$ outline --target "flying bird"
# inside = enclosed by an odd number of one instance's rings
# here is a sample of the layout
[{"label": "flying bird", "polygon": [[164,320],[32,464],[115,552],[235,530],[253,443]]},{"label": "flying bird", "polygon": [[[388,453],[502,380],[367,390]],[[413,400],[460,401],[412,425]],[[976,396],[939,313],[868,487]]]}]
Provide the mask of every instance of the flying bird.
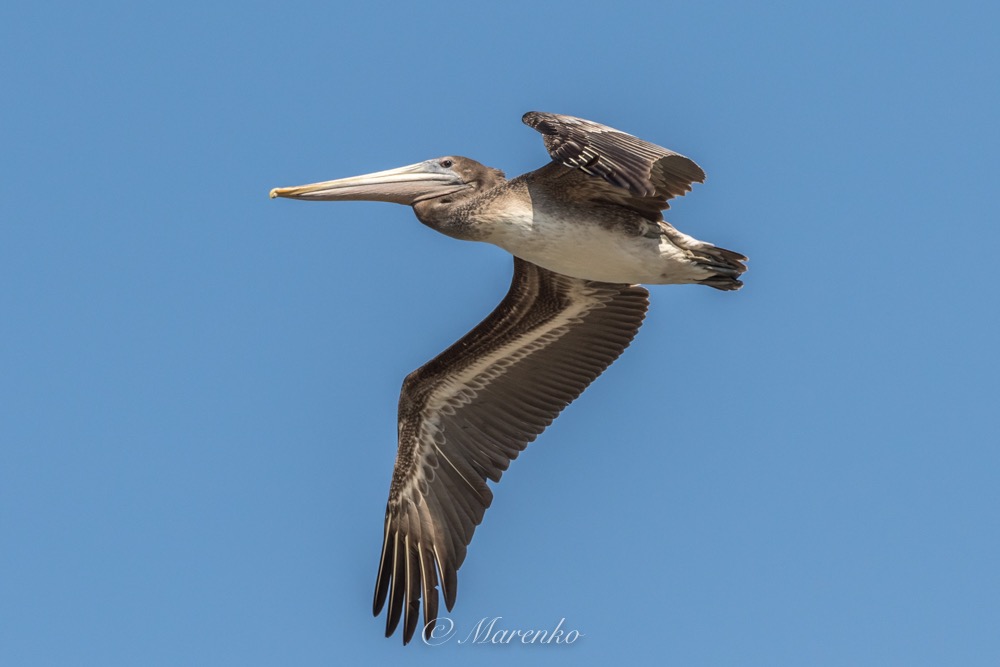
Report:
[{"label": "flying bird", "polygon": [[539,169],[507,181],[503,172],[462,156],[448,156],[366,175],[272,190],[269,196],[318,201],[356,200],[387,201],[411,206],[422,224],[454,238],[495,244],[515,257],[511,289],[493,312],[460,340],[404,379],[398,406],[398,448],[385,515],[384,538],[372,607],[376,617],[387,606],[386,637],[392,636],[402,619],[404,644],[413,639],[423,598],[424,634],[429,637],[438,616],[439,589],[449,612],[456,601],[457,572],[466,557],[467,547],[493,498],[487,479],[497,483],[511,461],[629,346],[644,318],[649,300],[645,284],[702,284],[721,290],[739,290],[746,256],[689,237],[662,219],[670,199],[690,192],[693,183],[704,181],[705,173],[692,159],[604,125],[571,116],[529,111],[521,120],[540,133],[552,161]]}]

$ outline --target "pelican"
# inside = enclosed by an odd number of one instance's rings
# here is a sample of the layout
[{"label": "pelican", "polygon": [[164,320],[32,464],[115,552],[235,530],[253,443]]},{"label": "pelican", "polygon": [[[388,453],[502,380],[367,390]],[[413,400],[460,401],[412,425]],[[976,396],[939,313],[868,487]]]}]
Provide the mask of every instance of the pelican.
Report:
[{"label": "pelican", "polygon": [[690,192],[693,183],[704,181],[705,173],[692,159],[604,125],[571,116],[529,111],[521,120],[542,134],[551,163],[509,181],[502,172],[461,156],[448,156],[365,175],[272,190],[269,196],[318,201],[361,200],[392,202],[411,206],[420,222],[453,238],[491,243],[514,255],[513,279],[508,293],[494,311],[460,340],[404,379],[398,406],[398,448],[385,515],[384,536],[372,608],[377,617],[387,605],[385,635],[392,636],[402,617],[404,645],[414,637],[422,599],[425,637],[429,637],[437,620],[440,591],[449,612],[456,601],[457,575],[474,532],[493,499],[487,480],[497,483],[512,460],[624,351],[637,333],[649,304],[645,284],[699,284],[722,290],[739,290],[746,257],[683,234],[662,219],[670,199]]}]

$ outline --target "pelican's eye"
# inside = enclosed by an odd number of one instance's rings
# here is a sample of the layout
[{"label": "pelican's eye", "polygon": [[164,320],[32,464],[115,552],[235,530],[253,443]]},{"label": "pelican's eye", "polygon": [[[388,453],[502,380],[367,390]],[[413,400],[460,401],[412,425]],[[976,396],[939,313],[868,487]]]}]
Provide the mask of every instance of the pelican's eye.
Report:
[{"label": "pelican's eye", "polygon": [[453,161],[449,159],[444,159],[446,160],[442,160],[439,164],[444,168],[451,168],[453,165]]}]

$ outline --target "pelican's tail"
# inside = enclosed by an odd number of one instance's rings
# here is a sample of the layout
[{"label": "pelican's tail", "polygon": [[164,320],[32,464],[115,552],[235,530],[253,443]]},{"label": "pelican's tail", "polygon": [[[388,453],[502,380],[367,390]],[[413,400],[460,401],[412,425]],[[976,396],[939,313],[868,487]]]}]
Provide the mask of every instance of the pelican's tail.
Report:
[{"label": "pelican's tail", "polygon": [[720,290],[730,291],[740,289],[744,284],[739,278],[747,268],[745,264],[747,257],[739,253],[704,243],[698,248],[688,248],[694,262],[701,268],[711,270],[714,274],[697,282]]},{"label": "pelican's tail", "polygon": [[660,221],[659,226],[659,233],[674,248],[673,253],[680,251],[680,256],[673,254],[673,261],[680,260],[686,267],[682,278],[663,281],[669,283],[694,283],[706,285],[721,290],[730,291],[739,289],[744,285],[739,278],[747,269],[744,263],[748,259],[743,255],[699,240],[681,232],[665,221]]},{"label": "pelican's tail", "polygon": [[662,255],[673,267],[671,271],[663,275],[663,284],[694,283],[728,291],[736,290],[744,286],[740,277],[747,268],[745,263],[748,259],[739,253],[704,242],[677,230],[668,222],[660,221],[659,228],[660,239],[669,243],[660,245]]}]

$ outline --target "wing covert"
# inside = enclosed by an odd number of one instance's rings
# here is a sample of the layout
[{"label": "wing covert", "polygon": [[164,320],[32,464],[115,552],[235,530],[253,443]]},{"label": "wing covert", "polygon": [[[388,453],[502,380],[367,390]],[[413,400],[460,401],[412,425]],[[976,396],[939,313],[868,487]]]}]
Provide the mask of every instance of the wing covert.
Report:
[{"label": "wing covert", "polygon": [[694,161],[682,155],[602,124],[571,116],[538,112],[527,112],[521,120],[542,134],[545,147],[554,161],[600,178],[641,198],[655,198],[664,210],[669,199],[686,194],[694,182],[704,182],[705,173]]}]

